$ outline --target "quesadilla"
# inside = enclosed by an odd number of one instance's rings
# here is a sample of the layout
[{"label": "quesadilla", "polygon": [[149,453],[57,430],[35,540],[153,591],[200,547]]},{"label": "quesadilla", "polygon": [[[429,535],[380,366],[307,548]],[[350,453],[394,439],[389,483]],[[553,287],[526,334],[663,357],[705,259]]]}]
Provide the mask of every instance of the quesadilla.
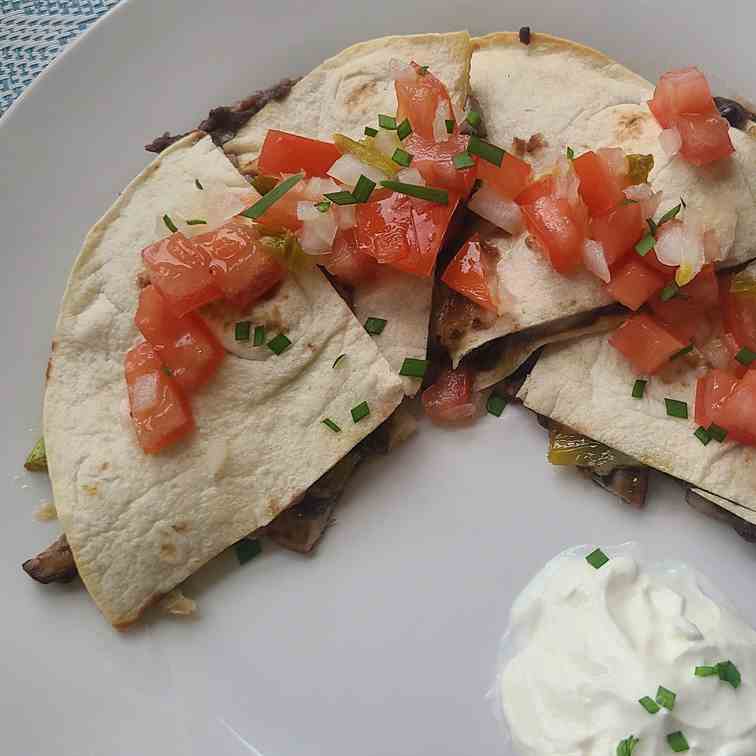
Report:
[{"label": "quesadilla", "polygon": [[[170,284],[150,269],[152,285],[145,286],[141,252],[163,244],[169,220],[175,232],[168,239],[185,246],[187,238],[175,231],[182,207],[237,212],[239,195],[249,198],[250,186],[209,138],[194,132],[167,149],[136,178],[89,233],[69,279],[58,319],[45,396],[44,437],[56,508],[81,577],[101,611],[116,627],[130,624],[148,606],[221,551],[269,522],[303,496],[310,486],[391,415],[403,397],[401,381],[378,351],[374,342],[317,268],[311,265],[295,266],[259,299],[242,307],[243,320],[227,305],[216,303],[193,311],[227,350],[214,375],[185,400],[168,403],[192,369],[166,367],[129,378],[129,356],[152,345],[139,339],[134,317],[149,288]],[[144,416],[158,401],[172,423],[180,411],[193,422],[178,442],[169,434],[186,430],[182,415],[155,447],[162,415]],[[213,281],[225,285],[233,272],[230,263]],[[263,342],[249,338],[250,327],[268,333]]]},{"label": "quesadilla", "polygon": [[[746,132],[730,128],[729,135],[735,151],[728,159],[701,168],[666,153],[659,142],[662,129],[646,103],[654,94],[654,85],[594,49],[544,34],[533,34],[529,45],[523,45],[514,33],[501,33],[475,39],[471,70],[471,93],[479,104],[485,120],[488,140],[504,149],[516,152],[532,167],[534,177],[553,169],[558,158],[606,148],[621,148],[625,154],[652,155],[653,167],[647,180],[655,192],[663,192],[657,213],[662,216],[682,201],[699,215],[703,224],[717,233],[722,250],[721,268],[742,264],[756,256],[756,140]],[[496,256],[494,290],[500,306],[495,316],[483,312],[474,317],[451,310],[450,323],[440,325],[447,337],[445,342],[455,367],[468,354],[494,340],[506,350],[506,336],[539,328],[555,333],[577,326],[562,319],[585,315],[590,321],[593,311],[610,305],[614,299],[601,280],[584,269],[568,277],[556,271],[528,232],[510,234],[489,226],[485,235]]]}]

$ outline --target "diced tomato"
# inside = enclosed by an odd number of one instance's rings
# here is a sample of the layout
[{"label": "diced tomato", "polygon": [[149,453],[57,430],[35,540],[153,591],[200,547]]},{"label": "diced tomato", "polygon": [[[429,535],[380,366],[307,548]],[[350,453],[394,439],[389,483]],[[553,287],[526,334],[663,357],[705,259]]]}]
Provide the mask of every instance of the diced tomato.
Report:
[{"label": "diced tomato", "polygon": [[739,380],[728,372],[718,369],[712,369],[697,380],[695,400],[695,422],[707,429],[714,422],[712,415],[712,409],[731,394]]},{"label": "diced tomato", "polygon": [[303,171],[309,176],[325,176],[335,161],[340,158],[341,154],[334,144],[281,131],[271,129],[267,132],[258,161],[259,173],[271,175],[294,174]]},{"label": "diced tomato", "polygon": [[483,159],[477,158],[477,178],[494,189],[499,195],[506,199],[512,200],[523,192],[531,179],[532,167],[526,162],[507,152],[504,157],[499,167]]},{"label": "diced tomato", "polygon": [[435,140],[439,126],[445,128],[445,120],[453,118],[453,109],[448,92],[444,84],[426,69],[413,62],[410,67],[400,73],[395,82],[395,87],[398,104],[397,115],[397,124],[406,118],[410,121],[413,131],[426,139]]},{"label": "diced tomato", "polygon": [[468,419],[474,416],[478,409],[473,395],[474,379],[473,372],[465,368],[458,368],[454,370],[444,370],[435,383],[422,393],[422,403],[426,414],[435,422],[456,422]]},{"label": "diced tomato", "polygon": [[529,185],[515,197],[516,204],[525,205],[532,204],[541,197],[553,195],[555,191],[556,184],[553,175],[549,174],[535,181]]},{"label": "diced tomato", "polygon": [[237,216],[213,231],[195,237],[194,242],[202,247],[210,261],[210,269],[216,283],[226,298],[244,307],[248,307],[286,277],[286,266],[272,255],[259,240],[259,234],[254,225],[245,219]]},{"label": "diced tomato", "polygon": [[566,200],[552,196],[542,196],[533,203],[522,207],[523,216],[528,230],[536,239],[549,258],[552,266],[557,272],[567,275],[575,272],[582,263],[581,249],[585,236],[580,222],[576,220],[574,210]]},{"label": "diced tomato", "polygon": [[689,67],[668,72],[662,75],[655,89],[653,99],[648,103],[649,107],[659,123],[664,129],[673,126],[679,115],[684,113],[705,115],[717,113],[708,83],[703,73],[695,67]]},{"label": "diced tomato", "polygon": [[299,202],[312,202],[312,197],[307,194],[306,182],[300,182],[269,207],[258,220],[259,224],[272,231],[280,231],[284,230],[297,231],[302,227],[302,221],[297,218],[297,207]]},{"label": "diced tomato", "polygon": [[180,388],[186,393],[192,392],[207,381],[216,371],[224,357],[224,349],[197,314],[190,313],[178,319],[171,313],[164,299],[154,286],[150,285],[141,290],[135,321],[137,327],[156,352]]},{"label": "diced tomato", "polygon": [[497,284],[495,262],[490,251],[486,249],[477,232],[464,244],[446,268],[441,280],[448,286],[487,310],[497,313],[496,290]]},{"label": "diced tomato", "polygon": [[620,352],[632,365],[638,374],[651,375],[657,372],[672,356],[686,346],[661,326],[651,317],[645,314],[635,314],[624,323],[609,337],[609,343]]},{"label": "diced tomato", "polygon": [[612,279],[606,287],[612,297],[630,309],[636,310],[654,294],[664,287],[665,282],[662,276],[644,265],[640,260],[631,257],[619,267],[617,271],[612,274]]},{"label": "diced tomato", "polygon": [[720,291],[722,312],[726,331],[732,334],[738,347],[746,347],[756,352],[756,296],[745,293],[734,293],[730,291],[731,276],[727,275],[720,278]]},{"label": "diced tomato", "polygon": [[589,236],[602,244],[607,262],[610,267],[632,250],[634,246],[644,234],[645,226],[639,203],[621,204],[607,214],[590,219]]},{"label": "diced tomato", "polygon": [[580,180],[579,193],[592,215],[603,215],[619,205],[624,198],[620,185],[604,160],[593,151],[587,151],[573,160],[572,165]]},{"label": "diced tomato", "polygon": [[209,261],[202,248],[178,232],[145,248],[142,252],[143,259],[149,273],[151,282],[160,292],[175,315],[179,317],[223,296],[210,273]]},{"label": "diced tomato", "polygon": [[131,416],[140,446],[147,454],[154,454],[182,438],[193,430],[194,422],[189,404],[175,380],[169,376],[155,350],[148,342],[143,342],[127,351],[125,358],[125,374],[129,398]]},{"label": "diced tomato", "polygon": [[680,150],[680,155],[693,165],[702,166],[726,157],[735,151],[730,138],[728,122],[717,114],[702,115],[696,114],[681,114],[676,121],[676,125],[680,133],[682,144]]},{"label": "diced tomato", "polygon": [[405,272],[422,277],[427,277],[431,275],[434,269],[436,260],[447,231],[449,224],[459,202],[459,197],[450,193],[448,206],[417,199],[411,200],[412,210],[412,217],[415,239],[415,243],[411,248],[410,254],[389,264],[393,267]]},{"label": "diced tomato", "polygon": [[357,226],[356,238],[359,250],[372,257],[380,263],[393,263],[412,254],[417,244],[412,219],[412,205],[408,197],[393,192],[388,198],[379,201],[358,204],[356,212]]},{"label": "diced tomato", "polygon": [[643,263],[662,274],[666,282],[673,280],[675,278],[676,268],[672,266],[668,266],[660,262],[656,254],[655,250],[651,249],[647,254],[642,257]]},{"label": "diced tomato", "polygon": [[413,157],[411,166],[419,171],[428,185],[433,187],[444,188],[467,197],[471,191],[475,181],[476,173],[475,167],[460,170],[456,169],[453,163],[453,157],[467,149],[468,137],[461,134],[450,135],[445,141],[436,142],[414,133],[404,140],[404,147]]},{"label": "diced tomato", "polygon": [[321,256],[320,260],[327,271],[342,282],[353,286],[373,279],[379,269],[378,265],[373,257],[366,254],[358,248],[356,237],[354,228],[340,231],[336,235],[332,249],[329,254]]},{"label": "diced tomato", "polygon": [[725,333],[723,337],[723,341],[726,349],[730,356],[729,362],[725,370],[738,378],[742,378],[745,374],[747,368],[735,358],[741,349],[732,333]]},{"label": "diced tomato", "polygon": [[[725,429],[728,433],[727,438],[743,444],[756,445],[756,370],[747,370],[745,374],[729,392],[710,405],[709,415],[715,424]],[[724,392],[725,387],[723,383],[721,390]]]}]

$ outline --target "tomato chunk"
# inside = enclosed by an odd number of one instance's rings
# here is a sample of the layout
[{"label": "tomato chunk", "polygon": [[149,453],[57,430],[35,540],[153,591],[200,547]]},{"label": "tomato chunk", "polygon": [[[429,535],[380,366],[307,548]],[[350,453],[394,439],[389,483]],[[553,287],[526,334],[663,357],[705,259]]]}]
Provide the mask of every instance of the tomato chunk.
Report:
[{"label": "tomato chunk", "polygon": [[645,226],[639,204],[630,203],[619,205],[609,213],[599,217],[592,218],[589,227],[589,236],[602,244],[607,262],[611,266],[621,259],[631,250],[644,234]]},{"label": "tomato chunk", "polygon": [[630,318],[617,329],[609,338],[609,343],[620,352],[632,365],[638,374],[651,375],[658,371],[673,355],[687,346],[676,338],[649,316],[645,314],[637,314]]},{"label": "tomato chunk", "polygon": [[245,219],[237,216],[213,231],[195,237],[194,242],[202,247],[210,262],[210,270],[218,287],[226,298],[243,307],[248,307],[286,277],[286,267],[265,248],[254,225]]},{"label": "tomato chunk", "polygon": [[125,372],[132,420],[140,446],[147,454],[155,454],[184,437],[194,429],[194,422],[190,407],[176,381],[166,373],[165,367],[154,348],[148,342],[143,342],[127,351],[125,358]]},{"label": "tomato chunk", "polygon": [[575,215],[567,200],[549,196],[542,196],[533,203],[522,207],[524,219],[529,232],[534,236],[547,255],[553,268],[558,272],[567,275],[575,272],[580,266],[582,262],[581,248],[585,237],[580,223],[576,221]]},{"label": "tomato chunk", "polygon": [[[743,444],[756,445],[756,371],[748,370],[732,389],[712,404],[710,408],[710,417],[715,424],[727,430],[728,434],[727,438]],[[724,383],[722,388],[724,392]]]},{"label": "tomato chunk", "polygon": [[725,330],[733,335],[735,341],[739,347],[746,347],[756,352],[756,297],[746,293],[735,293],[730,291],[731,276],[727,275],[722,277],[720,281],[721,303]]},{"label": "tomato chunk", "polygon": [[193,391],[208,381],[217,370],[224,356],[224,349],[197,314],[191,313],[179,318],[172,314],[164,299],[154,286],[150,285],[141,290],[135,321],[136,326],[153,348],[180,388],[186,393]]},{"label": "tomato chunk", "polygon": [[180,233],[175,233],[147,247],[142,252],[143,260],[148,270],[152,284],[158,289],[175,315],[179,317],[223,296],[210,273],[209,260],[201,247]]},{"label": "tomato chunk", "polygon": [[356,235],[358,247],[363,253],[372,257],[380,263],[392,263],[407,257],[415,252],[417,244],[412,219],[412,205],[408,197],[393,192],[388,198],[381,200],[357,205],[356,215],[357,223],[357,231]]},{"label": "tomato chunk", "polygon": [[724,370],[713,369],[698,379],[696,386],[695,405],[695,422],[707,429],[713,422],[712,410],[731,394],[738,382],[737,378]]},{"label": "tomato chunk", "polygon": [[526,162],[507,152],[504,157],[499,167],[483,159],[477,158],[477,178],[494,189],[503,198],[513,200],[524,191],[532,175],[532,167]]},{"label": "tomato chunk", "polygon": [[473,395],[474,379],[473,372],[465,368],[458,368],[454,370],[444,370],[435,383],[424,391],[421,398],[425,412],[433,421],[442,423],[463,421],[474,416],[478,409]]},{"label": "tomato chunk", "polygon": [[592,215],[602,215],[608,212],[618,205],[625,198],[618,182],[606,163],[599,155],[592,151],[588,151],[574,159],[572,164],[580,180],[579,193]]},{"label": "tomato chunk", "polygon": [[696,166],[702,166],[726,157],[735,151],[730,138],[728,122],[719,115],[681,114],[675,123],[680,133],[682,142],[680,153],[687,161]]},{"label": "tomato chunk", "polygon": [[324,176],[341,154],[334,144],[277,130],[270,129],[266,135],[258,161],[259,172],[267,175],[293,174],[303,171],[309,176]]},{"label": "tomato chunk", "polygon": [[380,268],[373,257],[366,254],[358,247],[355,229],[348,229],[337,232],[331,252],[326,255],[321,256],[320,261],[327,272],[343,283],[353,286],[374,279]]},{"label": "tomato chunk", "polygon": [[664,128],[668,128],[674,125],[678,116],[684,113],[709,114],[716,114],[717,110],[705,75],[698,69],[693,67],[669,71],[661,76],[655,90],[653,98],[649,103],[649,107],[659,123]]},{"label": "tomato chunk", "polygon": [[613,273],[611,281],[606,288],[612,297],[630,309],[636,310],[654,294],[663,288],[665,283],[663,277],[643,264],[640,260],[631,258],[623,263],[617,271]]},{"label": "tomato chunk", "polygon": [[435,141],[445,130],[445,120],[454,118],[450,97],[444,84],[426,69],[413,62],[410,66],[399,74],[395,81],[395,87],[398,105],[397,114],[397,124],[405,118],[409,120],[414,132],[424,138]]},{"label": "tomato chunk", "polygon": [[668,266],[660,262],[654,249],[653,249],[641,258],[645,264],[663,275],[665,281],[670,281],[675,278],[676,268],[672,266]]},{"label": "tomato chunk", "polygon": [[522,206],[532,204],[538,199],[545,196],[550,196],[554,194],[556,186],[554,176],[549,174],[533,182],[520,192],[515,198],[516,203]]},{"label": "tomato chunk", "polygon": [[441,280],[448,286],[485,309],[495,313],[498,313],[496,290],[497,284],[495,260],[476,233],[464,244],[446,268]]},{"label": "tomato chunk", "polygon": [[476,173],[475,167],[457,170],[453,163],[454,156],[466,150],[469,138],[461,134],[455,134],[442,141],[435,141],[413,133],[404,140],[403,147],[413,156],[411,165],[419,171],[426,183],[430,186],[447,189],[466,197],[471,191],[475,181]]}]

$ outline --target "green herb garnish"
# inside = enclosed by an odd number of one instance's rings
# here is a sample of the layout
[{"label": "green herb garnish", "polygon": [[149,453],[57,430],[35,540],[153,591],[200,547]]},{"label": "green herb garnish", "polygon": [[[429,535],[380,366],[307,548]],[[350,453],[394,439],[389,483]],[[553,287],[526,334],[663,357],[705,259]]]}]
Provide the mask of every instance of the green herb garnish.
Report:
[{"label": "green herb garnish", "polygon": [[409,167],[412,161],[413,156],[402,148],[396,148],[392,156],[392,160],[396,163],[404,167]]},{"label": "green herb garnish", "polygon": [[631,394],[633,398],[639,399],[643,398],[647,382],[646,380],[638,379],[634,382]]},{"label": "green herb garnish", "polygon": [[378,133],[378,130],[372,127],[365,127],[364,130],[364,134],[369,137],[376,137]]},{"label": "green herb garnish", "polygon": [[500,168],[505,154],[504,150],[483,140],[474,135],[470,137],[467,151],[471,154],[477,155],[488,162]]},{"label": "green herb garnish", "polygon": [[204,188],[199,179],[195,179],[195,185],[199,190],[203,190]]},{"label": "green herb garnish", "polygon": [[32,449],[29,453],[24,463],[24,468],[29,471],[37,472],[46,471],[48,470],[44,437],[40,437],[34,445]]},{"label": "green herb garnish", "polygon": [[676,359],[685,355],[693,351],[693,344],[689,344],[676,352],[669,358],[672,360]]},{"label": "green herb garnish", "polygon": [[631,756],[635,748],[639,742],[639,738],[632,735],[619,742],[616,751],[616,756]]},{"label": "green herb garnish", "polygon": [[428,65],[422,65],[424,66],[419,66],[417,69],[418,74],[422,76],[426,75],[428,73],[429,67]]},{"label": "green herb garnish", "polygon": [[445,122],[446,130],[448,134],[453,134],[454,129],[455,125],[455,121],[452,119],[446,119]]},{"label": "green herb garnish", "polygon": [[352,193],[354,200],[358,203],[363,203],[367,202],[376,186],[376,182],[361,174]]},{"label": "green herb garnish", "polygon": [[707,430],[703,426],[699,426],[694,433],[694,434],[705,447],[711,441],[711,437]]},{"label": "green herb garnish", "polygon": [[647,222],[651,235],[655,234],[658,228],[658,226],[655,221],[651,218],[647,218]]},{"label": "green herb garnish", "polygon": [[672,751],[677,752],[685,752],[689,750],[689,745],[685,737],[681,731],[677,731],[668,735],[666,739]]},{"label": "green herb garnish", "polygon": [[674,219],[678,215],[682,208],[682,204],[678,204],[678,205],[672,208],[662,215],[662,217],[656,222],[656,226],[658,227],[669,221]]},{"label": "green herb garnish", "polygon": [[292,342],[285,334],[280,333],[267,343],[268,348],[277,355],[280,355],[289,348]]},{"label": "green herb garnish", "polygon": [[409,120],[405,118],[397,127],[397,135],[400,140],[403,140],[413,132],[412,128]]},{"label": "green herb garnish", "polygon": [[370,412],[368,404],[366,401],[364,401],[351,409],[351,413],[352,417],[354,423],[357,423],[366,417],[369,416]]},{"label": "green herb garnish", "polygon": [[329,418],[325,418],[322,420],[322,424],[323,424],[335,433],[341,432],[341,428],[332,420]]},{"label": "green herb garnish", "polygon": [[240,321],[235,324],[235,329],[234,333],[236,341],[249,341],[250,337],[251,325],[251,321]]},{"label": "green herb garnish", "polygon": [[586,557],[586,561],[597,570],[604,566],[609,560],[609,558],[599,547]]},{"label": "green herb garnish", "polygon": [[332,368],[336,368],[339,363],[346,357],[346,353],[342,353],[335,359],[332,365]]},{"label": "green herb garnish", "polygon": [[660,708],[658,704],[654,700],[648,696],[645,696],[639,700],[639,703],[648,713],[653,715],[659,712]]},{"label": "green herb garnish", "polygon": [[708,434],[715,440],[720,443],[724,441],[727,435],[727,431],[719,426],[712,423],[707,429]]},{"label": "green herb garnish", "polygon": [[475,165],[475,162],[470,155],[466,152],[461,152],[453,156],[453,165],[457,170],[461,170],[476,166]]},{"label": "green herb garnish", "polygon": [[331,202],[327,200],[324,200],[319,202],[315,203],[315,207],[319,212],[324,213],[328,212],[331,206]]},{"label": "green herb garnish", "polygon": [[491,393],[488,398],[486,405],[486,409],[488,413],[497,417],[500,417],[507,403],[505,398],[495,393]]},{"label": "green herb garnish", "polygon": [[368,317],[364,325],[365,330],[372,335],[380,335],[383,331],[387,323],[387,320],[379,317]]},{"label": "green herb garnish", "polygon": [[471,110],[466,116],[466,120],[469,125],[475,129],[481,124],[481,114],[475,110]]},{"label": "green herb garnish", "polygon": [[736,666],[729,660],[728,661],[717,663],[717,670],[720,680],[728,683],[735,689],[739,688],[742,681],[740,673]]},{"label": "green herb garnish", "polygon": [[381,182],[382,186],[395,192],[444,205],[448,205],[448,192],[444,190],[392,180],[386,180]]},{"label": "green herb garnish", "polygon": [[746,347],[742,347],[738,352],[735,357],[738,362],[748,367],[756,358],[756,353]]},{"label": "green herb garnish", "polygon": [[706,677],[718,675],[718,670],[716,666],[696,666],[694,672],[695,676],[700,677]]},{"label": "green herb garnish", "polygon": [[660,298],[662,302],[666,302],[679,295],[680,287],[673,281],[668,284],[661,290],[660,294]]},{"label": "green herb garnish", "polygon": [[255,558],[261,553],[262,549],[259,539],[244,538],[235,544],[235,550],[238,561],[240,565],[243,565]]},{"label": "green herb garnish", "polygon": [[265,326],[261,325],[255,327],[254,331],[253,340],[253,346],[262,346],[265,342]]},{"label": "green herb garnish", "polygon": [[664,398],[667,415],[673,417],[681,419],[688,419],[688,406],[686,402],[668,398]]},{"label": "green herb garnish", "polygon": [[331,202],[339,206],[356,204],[358,202],[353,194],[354,193],[344,190],[336,192],[328,193],[323,195]]},{"label": "green herb garnish", "polygon": [[575,155],[573,148],[569,145],[566,149],[566,155],[568,159],[573,160]]},{"label": "green herb garnish", "polygon": [[207,221],[203,219],[189,219],[185,222],[190,226],[199,225],[207,225]]},{"label": "green herb garnish", "polygon": [[168,214],[164,214],[162,218],[164,223],[171,233],[177,233],[178,229],[173,221]]},{"label": "green herb garnish", "polygon": [[240,215],[255,220],[259,219],[266,211],[298,183],[304,178],[304,173],[300,173],[289,177],[279,183],[272,189],[265,194],[255,203],[250,207],[242,212]]},{"label": "green herb garnish", "polygon": [[656,703],[665,708],[671,711],[674,707],[676,699],[676,693],[662,686],[659,686],[656,696]]},{"label": "green herb garnish", "polygon": [[636,251],[642,258],[650,251],[654,248],[655,244],[655,237],[650,233],[644,236],[635,246]]},{"label": "green herb garnish", "polygon": [[383,114],[379,114],[378,118],[378,122],[380,127],[388,130],[396,130],[397,126],[395,117],[388,115]]},{"label": "green herb garnish", "polygon": [[416,378],[423,378],[429,364],[427,360],[409,357],[404,359],[398,375],[402,376]]}]

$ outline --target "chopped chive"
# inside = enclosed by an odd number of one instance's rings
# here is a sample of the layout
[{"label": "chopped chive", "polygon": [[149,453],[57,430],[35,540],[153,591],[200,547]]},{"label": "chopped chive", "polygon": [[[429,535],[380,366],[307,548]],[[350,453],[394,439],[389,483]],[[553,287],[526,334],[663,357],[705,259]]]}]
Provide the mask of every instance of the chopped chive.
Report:
[{"label": "chopped chive", "polygon": [[660,297],[661,301],[665,302],[671,300],[679,294],[679,288],[677,284],[673,281],[665,286],[660,293]]},{"label": "chopped chive", "polygon": [[470,137],[468,148],[468,152],[478,156],[495,166],[500,167],[505,154],[504,150],[483,140],[474,135]]},{"label": "chopped chive", "polygon": [[403,140],[413,132],[411,125],[408,119],[405,118],[397,127],[397,135],[400,140]]},{"label": "chopped chive", "polygon": [[500,417],[507,403],[506,399],[495,393],[491,393],[486,404],[486,409],[488,413],[497,417]]},{"label": "chopped chive", "polygon": [[457,170],[461,170],[476,166],[475,165],[475,162],[470,155],[466,152],[461,152],[453,156],[453,165]]},{"label": "chopped chive", "polygon": [[647,382],[646,380],[638,379],[634,383],[631,394],[633,398],[639,399],[643,398]]},{"label": "chopped chive", "polygon": [[48,467],[44,437],[40,437],[36,442],[26,458],[24,464],[24,468],[30,471],[47,471]]},{"label": "chopped chive", "polygon": [[397,126],[395,117],[388,115],[383,114],[379,114],[378,119],[379,126],[384,129],[391,130],[396,130]]},{"label": "chopped chive", "polygon": [[717,670],[720,680],[728,683],[735,689],[740,687],[742,680],[740,672],[732,662],[728,660],[728,661],[717,663]]},{"label": "chopped chive", "polygon": [[323,194],[324,196],[333,203],[337,205],[347,205],[356,204],[357,201],[351,191],[342,190],[337,192]]},{"label": "chopped chive", "polygon": [[292,342],[284,333],[280,333],[267,343],[268,348],[277,355],[280,355],[289,348]]},{"label": "chopped chive", "polygon": [[609,560],[609,558],[599,547],[586,557],[586,561],[597,570],[604,566]]},{"label": "chopped chive", "polygon": [[207,221],[203,219],[189,219],[185,222],[190,226],[197,225],[207,225]]},{"label": "chopped chive", "polygon": [[354,200],[358,203],[366,203],[376,186],[376,182],[361,174],[352,193]]},{"label": "chopped chive", "polygon": [[695,676],[700,677],[706,677],[718,675],[718,670],[716,666],[696,666],[694,672]]},{"label": "chopped chive", "polygon": [[165,366],[164,365],[162,369],[164,373],[164,374],[168,376],[173,376],[173,372],[169,367]]},{"label": "chopped chive", "polygon": [[566,150],[566,155],[568,159],[573,160],[575,155],[573,148],[569,145]]},{"label": "chopped chive", "polygon": [[324,200],[319,202],[315,203],[315,207],[319,212],[324,213],[329,211],[331,204],[331,202],[327,200]]},{"label": "chopped chive", "polygon": [[446,130],[448,134],[453,134],[454,129],[455,125],[455,121],[452,119],[446,119],[445,122]]},{"label": "chopped chive", "polygon": [[304,173],[300,173],[289,177],[279,183],[272,189],[265,194],[255,203],[250,207],[241,213],[242,216],[257,220],[276,202],[282,197],[300,181],[304,178]]},{"label": "chopped chive", "polygon": [[379,317],[368,317],[364,325],[365,330],[372,335],[380,335],[383,331],[387,323],[387,320]]},{"label": "chopped chive", "polygon": [[404,359],[398,375],[402,376],[416,378],[423,378],[427,369],[429,363],[426,359],[411,358],[409,357]]},{"label": "chopped chive", "polygon": [[402,148],[396,148],[392,156],[392,161],[404,167],[408,167],[412,163],[413,156]]},{"label": "chopped chive", "polygon": [[426,75],[428,73],[429,67],[428,65],[422,65],[424,66],[419,66],[417,70],[418,74],[422,76]]},{"label": "chopped chive", "polygon": [[623,740],[617,745],[616,752],[616,756],[632,756],[634,750],[638,743],[640,742],[638,738],[632,735]]},{"label": "chopped chive", "polygon": [[654,715],[660,711],[660,707],[653,699],[648,696],[645,696],[639,700],[639,704],[650,714]]},{"label": "chopped chive", "polygon": [[382,186],[396,192],[417,198],[426,200],[440,204],[448,205],[448,192],[444,190],[392,180],[386,180],[381,182]]},{"label": "chopped chive", "polygon": [[655,244],[655,238],[652,233],[648,233],[635,245],[635,250],[642,258],[650,251],[654,248]]},{"label": "chopped chive", "polygon": [[321,422],[332,431],[335,433],[341,432],[341,428],[332,420],[329,418],[324,418]]},{"label": "chopped chive", "polygon": [[336,368],[338,364],[340,364],[342,360],[346,357],[346,353],[342,353],[335,359],[332,365],[332,368]]},{"label": "chopped chive", "polygon": [[693,344],[689,344],[676,352],[669,358],[672,360],[676,359],[685,355],[693,351]]},{"label": "chopped chive", "polygon": [[367,402],[364,401],[351,409],[351,413],[354,424],[358,422],[370,415],[370,410]]},{"label": "chopped chive", "polygon": [[727,435],[727,431],[719,426],[712,423],[707,429],[708,434],[715,440],[720,443],[724,441]]},{"label": "chopped chive", "polygon": [[261,325],[255,327],[254,331],[253,340],[253,346],[262,346],[265,342],[265,326]]},{"label": "chopped chive", "polygon": [[711,436],[703,426],[699,426],[694,433],[694,434],[705,447],[711,440]]},{"label": "chopped chive", "polygon": [[666,739],[672,751],[677,752],[685,752],[689,750],[689,745],[685,737],[681,731],[678,731],[667,735]]},{"label": "chopped chive", "polygon": [[680,202],[684,210],[685,209],[687,208],[687,205],[683,197],[681,195],[680,198]]},{"label": "chopped chive", "polygon": [[673,417],[681,419],[688,419],[688,406],[686,402],[668,398],[664,398],[667,415]]},{"label": "chopped chive", "polygon": [[674,219],[678,214],[682,208],[682,204],[678,204],[678,205],[672,208],[662,215],[662,217],[656,222],[656,226],[658,227],[669,221]]},{"label": "chopped chive", "polygon": [[250,321],[240,321],[235,324],[235,330],[234,332],[236,341],[249,341],[250,337],[251,324]]},{"label": "chopped chive", "polygon": [[199,190],[203,190],[204,188],[199,179],[195,179],[195,185]]},{"label": "chopped chive", "polygon": [[255,558],[261,553],[262,549],[259,539],[244,538],[235,544],[235,551],[239,564],[243,565]]},{"label": "chopped chive", "polygon": [[748,367],[756,358],[756,353],[746,347],[742,347],[738,352],[735,357],[738,362]]},{"label": "chopped chive", "polygon": [[648,218],[647,221],[648,226],[651,234],[655,234],[658,228],[658,226],[655,221],[651,218]]},{"label": "chopped chive", "polygon": [[656,696],[656,703],[665,708],[671,711],[674,707],[676,699],[676,693],[662,686],[659,686]]},{"label": "chopped chive", "polygon": [[162,219],[167,228],[173,233],[177,232],[178,230],[175,224],[168,214],[164,214]]},{"label": "chopped chive", "polygon": [[366,136],[373,137],[377,136],[378,132],[378,130],[372,127],[365,127],[364,129],[364,133]]},{"label": "chopped chive", "polygon": [[471,127],[476,128],[481,124],[481,114],[475,110],[471,110],[466,117],[467,122]]}]

